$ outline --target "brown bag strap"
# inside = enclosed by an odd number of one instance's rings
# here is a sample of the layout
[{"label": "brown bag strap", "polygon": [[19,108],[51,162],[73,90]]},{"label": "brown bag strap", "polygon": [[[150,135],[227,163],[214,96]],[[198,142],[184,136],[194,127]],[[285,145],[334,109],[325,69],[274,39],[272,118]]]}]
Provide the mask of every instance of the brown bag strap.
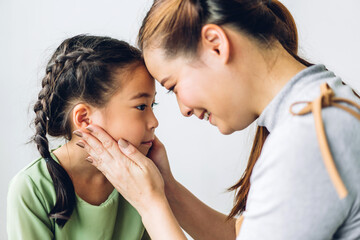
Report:
[{"label": "brown bag strap", "polygon": [[[338,172],[332,156],[329,147],[326,136],[321,113],[321,109],[332,106],[340,108],[346,111],[351,114],[359,120],[360,120],[360,114],[352,109],[346,106],[339,104],[341,102],[350,104],[360,110],[360,105],[354,102],[347,99],[335,97],[333,90],[329,87],[327,83],[323,83],[321,86],[321,95],[316,99],[312,102],[297,102],[291,105],[290,112],[294,115],[304,115],[312,112],[314,116],[316,132],[322,156],[327,170],[341,200],[347,196],[348,192]],[[296,113],[292,110],[294,106],[299,104],[303,104],[305,103],[307,104],[303,109]]]}]

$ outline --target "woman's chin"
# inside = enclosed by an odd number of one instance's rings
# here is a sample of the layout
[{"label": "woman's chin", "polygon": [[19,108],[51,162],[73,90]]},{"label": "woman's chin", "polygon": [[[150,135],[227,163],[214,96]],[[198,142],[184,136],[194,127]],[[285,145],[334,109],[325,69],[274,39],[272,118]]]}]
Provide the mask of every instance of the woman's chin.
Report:
[{"label": "woman's chin", "polygon": [[221,126],[217,126],[219,131],[220,131],[221,134],[225,135],[229,135],[233,133],[234,131],[234,130],[228,127]]}]

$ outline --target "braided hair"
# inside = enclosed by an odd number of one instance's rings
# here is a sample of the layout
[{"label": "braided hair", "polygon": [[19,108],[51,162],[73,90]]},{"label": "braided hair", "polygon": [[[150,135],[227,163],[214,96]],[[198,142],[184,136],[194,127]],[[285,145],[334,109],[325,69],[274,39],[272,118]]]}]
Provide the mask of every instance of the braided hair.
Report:
[{"label": "braided hair", "polygon": [[61,227],[63,227],[72,214],[76,201],[74,187],[70,177],[62,166],[54,160],[50,153],[47,135],[55,137],[63,137],[71,141],[72,135],[72,131],[69,116],[73,107],[80,102],[85,102],[95,107],[103,107],[117,91],[120,87],[121,81],[116,80],[113,75],[115,70],[123,69],[127,70],[132,67],[137,66],[143,63],[141,52],[137,49],[124,42],[108,37],[104,37],[84,35],[79,35],[74,37],[67,39],[58,47],[47,65],[45,77],[42,80],[42,88],[38,95],[38,99],[34,106],[34,111],[36,115],[34,120],[35,128],[35,132],[33,139],[37,146],[38,151],[46,163],[50,175],[53,182],[56,194],[56,203],[48,215]]}]

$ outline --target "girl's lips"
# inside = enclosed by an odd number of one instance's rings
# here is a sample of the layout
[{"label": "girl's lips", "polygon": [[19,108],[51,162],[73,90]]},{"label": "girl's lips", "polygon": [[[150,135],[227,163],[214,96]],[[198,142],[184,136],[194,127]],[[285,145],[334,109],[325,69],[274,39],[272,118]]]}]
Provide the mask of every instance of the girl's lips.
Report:
[{"label": "girl's lips", "polygon": [[152,146],[153,142],[153,140],[149,140],[151,141],[143,142],[141,143],[144,145]]}]

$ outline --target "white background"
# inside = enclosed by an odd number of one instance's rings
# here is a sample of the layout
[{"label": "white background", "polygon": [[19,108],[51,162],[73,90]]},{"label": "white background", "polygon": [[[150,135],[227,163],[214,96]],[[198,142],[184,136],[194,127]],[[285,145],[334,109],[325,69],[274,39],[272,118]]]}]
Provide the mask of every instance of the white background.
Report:
[{"label": "white background", "polygon": [[[44,73],[46,62],[54,50],[65,38],[82,33],[106,35],[128,41],[134,44],[137,32],[141,22],[152,1],[148,0],[105,0],[101,1],[89,0],[64,0],[60,1],[48,0],[0,0],[0,153],[0,239],[6,239],[6,198],[9,181],[19,170],[38,157],[35,145],[26,143],[34,132],[29,126],[34,115],[31,109],[40,88],[40,80]],[[165,94],[166,91],[157,85],[159,104],[155,111],[160,123],[157,134],[167,147],[169,158],[175,177],[202,200],[212,207],[227,214],[232,206],[233,195],[225,190],[239,179],[244,168],[252,140],[250,135],[254,128],[228,136],[224,136],[206,122],[202,122],[193,117],[189,119],[182,117],[176,103],[175,96]],[[356,89],[360,89],[359,59],[360,51],[360,18],[359,14],[360,0],[346,0],[342,1],[330,0],[282,0],[293,14],[298,25],[300,42],[300,53],[312,62],[324,64]]]}]

